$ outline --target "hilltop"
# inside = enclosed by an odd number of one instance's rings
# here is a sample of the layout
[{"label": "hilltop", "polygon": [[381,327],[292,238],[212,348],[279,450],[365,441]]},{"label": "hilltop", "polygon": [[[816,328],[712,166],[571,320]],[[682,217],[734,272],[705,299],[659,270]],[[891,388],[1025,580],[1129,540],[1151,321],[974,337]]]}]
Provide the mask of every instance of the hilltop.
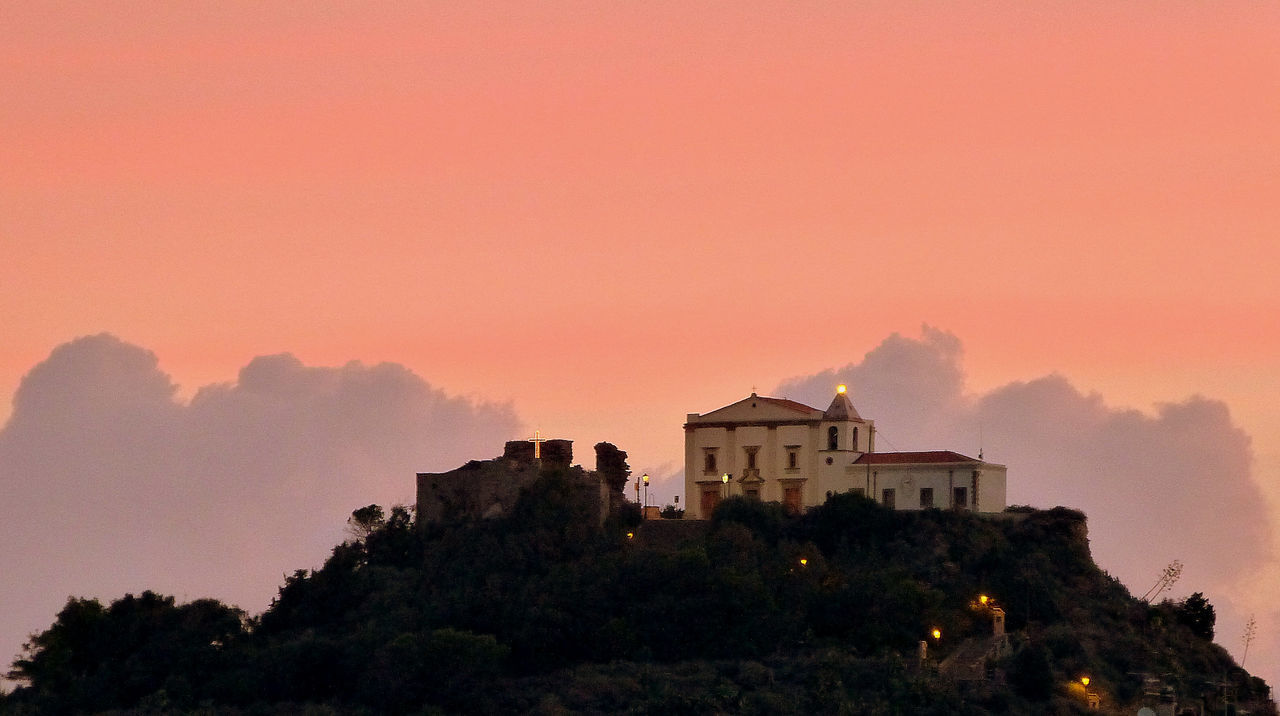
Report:
[{"label": "hilltop", "polygon": [[[253,617],[209,599],[185,604],[149,592],[104,606],[93,600],[71,599],[50,629],[36,636],[12,673],[27,685],[0,701],[5,713],[359,713],[535,712],[540,713],[1085,713],[1087,691],[1097,694],[1103,711],[1131,713],[1144,704],[1220,709],[1229,703],[1254,714],[1276,714],[1265,683],[1242,670],[1212,641],[1213,607],[1197,595],[1181,602],[1141,603],[1091,561],[1085,515],[1069,509],[1008,511],[988,518],[961,511],[893,512],[857,495],[838,495],[802,515],[788,515],[781,505],[738,498],[723,501],[709,521],[642,521],[630,502],[599,521],[597,500],[568,469],[556,466],[529,482],[509,510],[496,517],[415,524],[409,509],[361,508],[353,517],[354,538],[338,546],[320,570],[294,572],[266,613]],[[992,650],[992,604],[1003,609],[1008,645]]]}]

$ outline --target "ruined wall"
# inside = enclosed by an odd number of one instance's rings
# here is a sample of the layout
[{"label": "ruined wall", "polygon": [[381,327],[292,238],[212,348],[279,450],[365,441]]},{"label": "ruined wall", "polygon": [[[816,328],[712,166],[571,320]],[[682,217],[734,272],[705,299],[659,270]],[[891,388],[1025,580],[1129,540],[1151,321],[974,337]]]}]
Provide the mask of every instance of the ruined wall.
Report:
[{"label": "ruined wall", "polygon": [[511,441],[506,444],[502,457],[483,461],[472,461],[457,469],[441,473],[417,473],[417,518],[420,525],[480,519],[492,519],[508,515],[520,496],[522,490],[532,485],[545,470],[566,470],[588,496],[588,501],[596,506],[594,518],[601,524],[610,512],[610,490],[598,474],[572,467],[572,441],[556,439],[543,442],[540,449],[541,460],[534,459],[534,445],[529,441]]},{"label": "ruined wall", "polygon": [[[559,468],[563,469],[570,467],[573,458],[572,441],[561,439],[549,439],[541,442],[540,449],[541,458],[543,467],[548,469]],[[535,448],[533,442],[526,440],[507,441],[504,450],[503,459],[523,465],[531,464],[535,459]]]},{"label": "ruined wall", "polygon": [[473,461],[455,470],[442,473],[417,473],[417,518],[420,524],[459,521],[469,519],[490,519],[506,515],[514,505],[522,488],[536,480],[540,470],[531,462],[523,464],[504,459]]}]

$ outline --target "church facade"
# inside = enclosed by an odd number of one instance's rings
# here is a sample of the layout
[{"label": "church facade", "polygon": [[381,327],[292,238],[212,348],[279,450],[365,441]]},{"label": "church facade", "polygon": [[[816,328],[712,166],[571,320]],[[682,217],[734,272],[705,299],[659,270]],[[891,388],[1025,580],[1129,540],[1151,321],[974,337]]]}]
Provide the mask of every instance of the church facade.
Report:
[{"label": "church facade", "polygon": [[834,494],[852,491],[873,498],[888,508],[902,510],[938,508],[998,512],[1006,508],[1006,467],[949,451],[901,452],[875,452],[875,422],[861,418],[841,385],[826,411],[788,400],[754,394],[707,414],[689,413],[685,424],[685,475],[686,519],[707,519],[721,499],[736,495],[782,503],[786,509],[797,512],[818,505]]}]

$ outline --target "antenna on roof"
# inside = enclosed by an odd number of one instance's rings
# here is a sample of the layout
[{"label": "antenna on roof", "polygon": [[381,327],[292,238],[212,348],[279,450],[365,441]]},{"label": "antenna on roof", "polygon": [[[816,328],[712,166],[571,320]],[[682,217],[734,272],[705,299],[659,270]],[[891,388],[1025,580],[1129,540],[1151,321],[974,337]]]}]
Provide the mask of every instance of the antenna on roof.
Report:
[{"label": "antenna on roof", "polygon": [[984,460],[983,449],[983,433],[982,424],[980,421],[979,426],[979,445],[978,460]]}]

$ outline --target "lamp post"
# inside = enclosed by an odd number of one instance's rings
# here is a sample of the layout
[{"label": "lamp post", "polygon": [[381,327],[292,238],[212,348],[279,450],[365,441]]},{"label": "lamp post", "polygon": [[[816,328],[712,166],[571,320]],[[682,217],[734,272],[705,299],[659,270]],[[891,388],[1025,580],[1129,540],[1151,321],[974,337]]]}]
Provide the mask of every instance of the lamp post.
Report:
[{"label": "lamp post", "polygon": [[648,493],[649,483],[650,479],[648,474],[646,473],[642,475],[642,479],[645,487],[644,506],[647,507],[648,505]]},{"label": "lamp post", "polygon": [[729,474],[725,472],[722,476],[722,482],[724,486],[723,491],[725,500],[728,496],[728,490],[727,486],[729,481]]}]

